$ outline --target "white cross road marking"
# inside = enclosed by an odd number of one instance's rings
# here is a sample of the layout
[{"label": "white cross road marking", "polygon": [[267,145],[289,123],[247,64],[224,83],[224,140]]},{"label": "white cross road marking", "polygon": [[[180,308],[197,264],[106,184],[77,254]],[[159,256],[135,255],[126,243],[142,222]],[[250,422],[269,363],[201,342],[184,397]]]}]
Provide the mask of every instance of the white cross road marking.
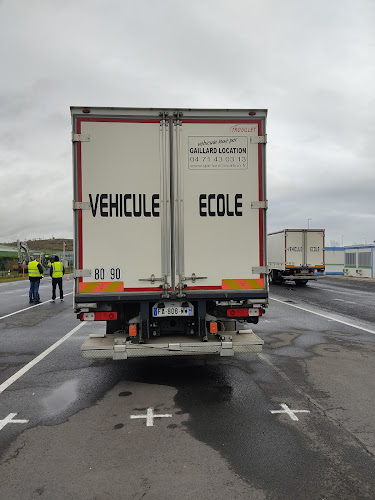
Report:
[{"label": "white cross road marking", "polygon": [[30,421],[26,420],[13,420],[13,416],[14,417],[18,414],[16,413],[10,413],[5,419],[1,420],[0,421],[0,430],[4,428],[8,423],[27,423]]},{"label": "white cross road marking", "polygon": [[280,406],[284,409],[282,410],[271,410],[269,411],[273,414],[280,413],[285,413],[289,415],[292,420],[297,421],[299,420],[295,414],[296,413],[301,413],[303,412],[308,413],[311,411],[307,410],[292,410],[285,404],[280,404]]},{"label": "white cross road marking", "polygon": [[154,408],[151,407],[147,409],[147,414],[145,415],[131,415],[130,417],[131,419],[135,419],[146,418],[146,426],[153,426],[154,424],[154,418],[156,418],[172,417],[172,415],[170,414],[154,414]]}]

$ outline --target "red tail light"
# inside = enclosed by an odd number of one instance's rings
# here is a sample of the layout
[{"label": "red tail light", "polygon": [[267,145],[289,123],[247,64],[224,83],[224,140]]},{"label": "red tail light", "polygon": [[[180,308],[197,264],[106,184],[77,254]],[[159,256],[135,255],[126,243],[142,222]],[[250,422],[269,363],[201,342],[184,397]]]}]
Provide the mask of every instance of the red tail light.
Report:
[{"label": "red tail light", "polygon": [[249,309],[247,308],[230,308],[232,309],[227,309],[227,316],[230,317],[248,317],[249,313]]},{"label": "red tail light", "polygon": [[117,320],[117,312],[97,312],[93,313],[80,313],[78,318],[82,321],[102,321]]},{"label": "red tail light", "polygon": [[240,317],[261,316],[263,312],[261,308],[229,308],[231,309],[227,309],[227,316],[232,318],[239,317]]}]

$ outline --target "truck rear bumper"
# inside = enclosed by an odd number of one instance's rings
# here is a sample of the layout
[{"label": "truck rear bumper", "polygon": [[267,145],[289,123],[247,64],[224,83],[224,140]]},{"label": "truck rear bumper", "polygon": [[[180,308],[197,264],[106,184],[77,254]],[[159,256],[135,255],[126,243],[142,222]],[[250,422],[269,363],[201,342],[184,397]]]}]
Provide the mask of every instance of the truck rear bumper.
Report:
[{"label": "truck rear bumper", "polygon": [[[199,291],[184,291],[184,296],[181,300],[186,300],[190,301],[199,300],[235,300],[258,299],[268,299],[268,290],[264,289],[245,289],[243,290],[227,290],[209,291],[205,290]],[[130,293],[126,292],[120,293],[105,293],[101,294],[89,293],[83,293],[75,294],[74,299],[75,303],[100,302],[104,302],[108,303],[113,302],[119,303],[123,302],[156,301],[164,300],[162,297],[162,290],[150,293],[146,292]],[[179,300],[175,291],[167,298],[170,300]]]},{"label": "truck rear bumper", "polygon": [[321,279],[325,277],[325,273],[324,275],[298,275],[282,276],[282,279],[285,281],[293,281],[298,280],[311,281]]},{"label": "truck rear bumper", "polygon": [[[193,341],[187,337],[174,337],[173,342],[161,337],[151,340],[143,344],[134,344],[127,340],[126,335],[109,335],[102,337],[90,337],[81,347],[83,357],[95,359],[111,359],[118,360],[131,358],[200,355],[215,354],[221,356],[232,356],[236,353],[261,353],[264,342],[250,330],[244,330],[237,333],[237,331],[229,332],[225,332],[226,340],[220,340],[216,338],[209,339],[207,342]],[[232,340],[228,339],[232,336]]]}]

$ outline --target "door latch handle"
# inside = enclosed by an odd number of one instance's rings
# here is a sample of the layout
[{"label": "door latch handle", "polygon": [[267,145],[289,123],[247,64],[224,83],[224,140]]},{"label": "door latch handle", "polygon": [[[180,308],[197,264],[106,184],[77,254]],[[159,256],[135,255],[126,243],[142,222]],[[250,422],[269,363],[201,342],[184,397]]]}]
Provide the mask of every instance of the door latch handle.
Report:
[{"label": "door latch handle", "polygon": [[141,281],[151,281],[152,285],[153,284],[156,282],[164,282],[166,281],[165,278],[156,278],[154,274],[152,274],[150,278],[142,278],[138,280]]},{"label": "door latch handle", "polygon": [[181,276],[180,279],[182,281],[186,281],[191,280],[194,284],[196,280],[205,279],[207,279],[207,277],[201,276],[196,276],[195,273],[191,273],[193,274],[189,277]]}]

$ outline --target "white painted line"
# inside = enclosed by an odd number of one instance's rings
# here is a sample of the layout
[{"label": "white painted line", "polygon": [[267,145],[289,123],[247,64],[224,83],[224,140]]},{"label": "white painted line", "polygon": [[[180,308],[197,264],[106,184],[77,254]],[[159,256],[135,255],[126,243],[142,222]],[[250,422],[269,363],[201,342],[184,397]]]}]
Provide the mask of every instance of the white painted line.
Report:
[{"label": "white painted line", "polygon": [[[1,316],[0,319],[1,320],[19,313],[30,309],[36,307],[37,307],[50,302],[51,299],[48,300],[37,304],[35,304],[33,305],[23,309],[9,314],[4,316]],[[63,296],[65,297],[69,295],[74,293],[72,292],[68,293]]]},{"label": "white painted line", "polygon": [[0,394],[4,391],[12,384],[28,371],[39,362],[59,346],[66,340],[70,337],[86,323],[86,320],[78,325],[72,330],[54,344],[47,349],[35,358],[12,376],[10,378],[0,385]]},{"label": "white painted line", "polygon": [[354,290],[346,291],[338,290],[335,288],[323,288],[319,287],[320,290],[328,291],[335,294],[335,295],[338,294],[351,295],[356,294],[358,295],[364,293],[369,293],[367,292],[361,292]]},{"label": "white painted line", "polygon": [[375,331],[349,323],[345,321],[337,319],[331,316],[313,311],[310,310],[296,305],[285,302],[285,301],[273,298],[269,298],[272,300],[279,302],[288,306],[296,308],[322,317],[331,321],[334,321],[348,326],[354,328],[373,334],[375,334]]},{"label": "white painted line", "polygon": [[282,410],[271,410],[269,411],[273,414],[282,413],[286,413],[292,420],[297,421],[299,420],[295,413],[310,413],[310,411],[308,410],[292,410],[285,404],[280,404],[280,406],[284,409]]},{"label": "white painted line", "polygon": [[355,305],[358,303],[349,301],[342,299],[333,299],[334,301],[338,301],[343,302],[349,304],[355,304]]},{"label": "white painted line", "polygon": [[10,413],[5,419],[1,420],[0,421],[0,430],[4,428],[8,423],[27,423],[30,421],[26,420],[13,420],[13,416],[14,417],[18,414],[16,413]]},{"label": "white painted line", "polygon": [[153,413],[154,410],[155,409],[151,407],[147,409],[147,414],[145,415],[132,415],[131,414],[130,419],[137,419],[146,418],[146,426],[153,426],[154,424],[154,418],[156,418],[172,417],[172,415],[170,414],[158,414],[158,415]]},{"label": "white painted line", "polygon": [[368,292],[363,290],[357,291],[359,290],[351,290],[346,291],[338,290],[335,288],[330,289],[326,288],[323,288],[319,287],[320,290],[322,290],[330,292],[335,295],[340,294],[344,295],[348,295],[352,297],[355,296],[361,296],[365,295],[368,296],[372,295],[372,292]]}]

